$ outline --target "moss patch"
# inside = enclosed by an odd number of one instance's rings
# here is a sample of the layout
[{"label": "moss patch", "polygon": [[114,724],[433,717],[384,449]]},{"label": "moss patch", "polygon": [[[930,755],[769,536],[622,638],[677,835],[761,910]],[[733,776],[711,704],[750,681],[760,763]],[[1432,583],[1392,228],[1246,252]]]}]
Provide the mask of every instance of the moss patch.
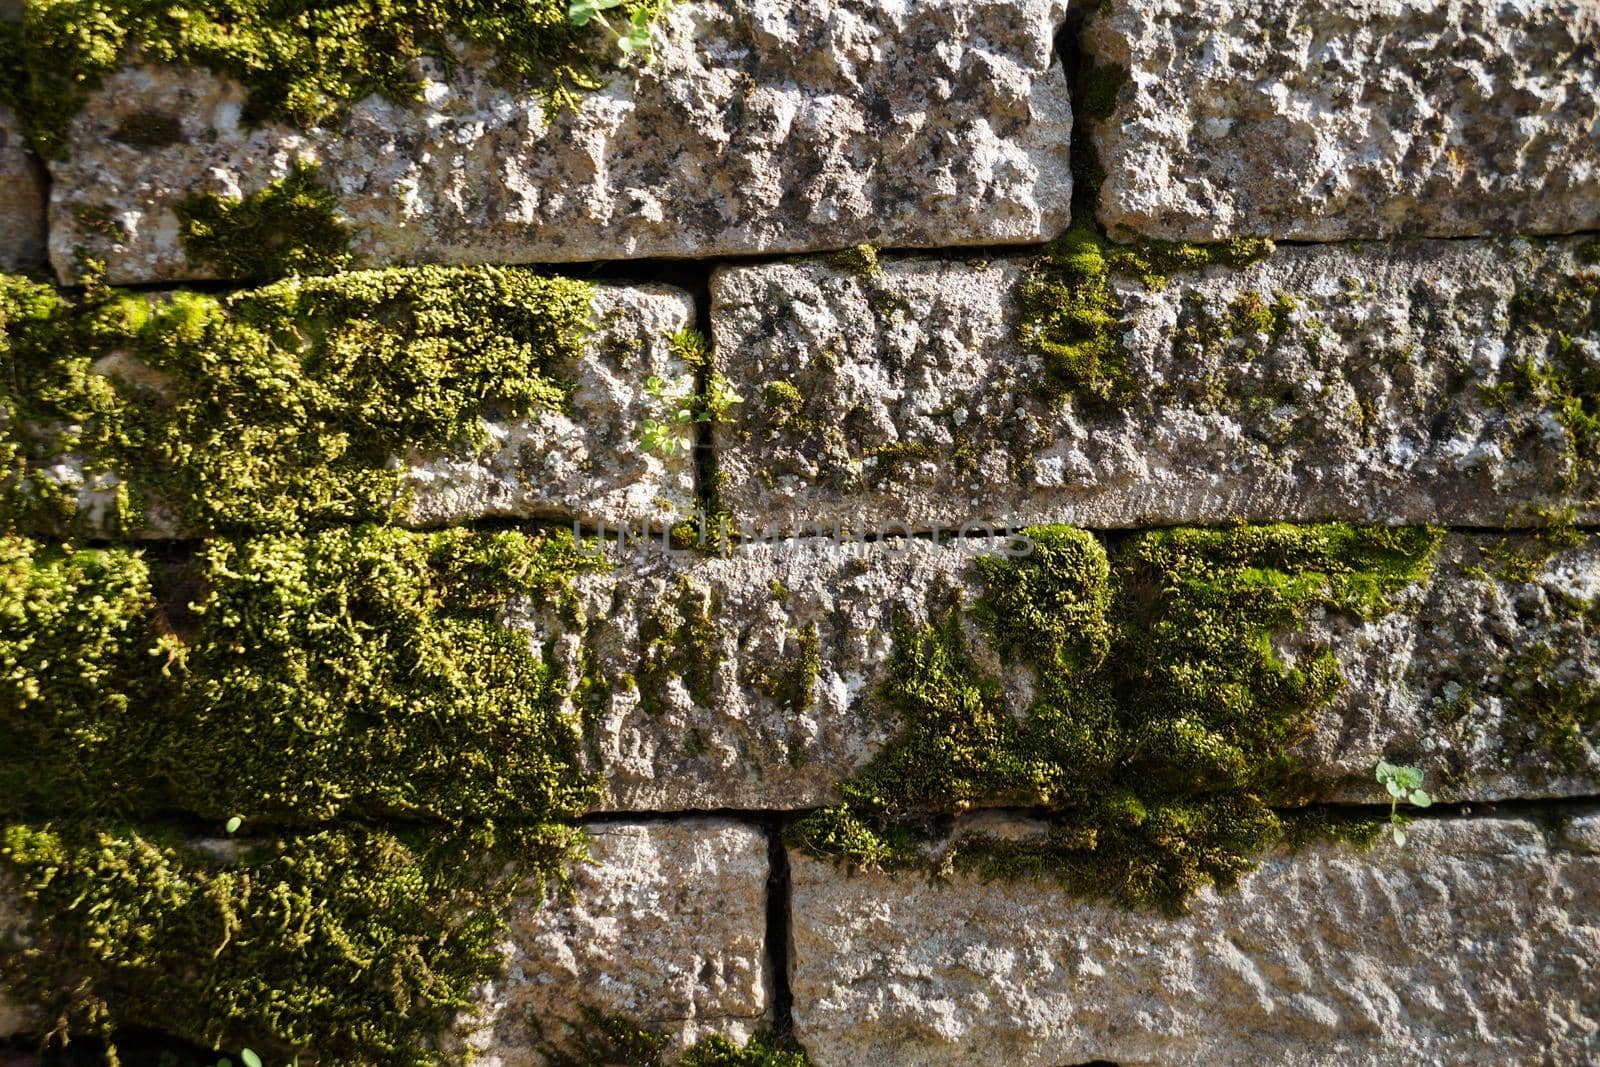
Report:
[{"label": "moss patch", "polygon": [[[575,105],[577,93],[599,87],[608,37],[596,26],[577,28],[569,22],[567,0],[537,0],[509,5],[492,0],[334,0],[309,6],[298,0],[215,0],[203,5],[176,5],[166,0],[28,0],[22,25],[5,31],[9,78],[0,83],[0,93],[23,119],[37,151],[49,159],[63,156],[70,121],[106,76],[129,62],[202,66],[238,80],[247,90],[245,121],[283,120],[305,128],[336,121],[350,104],[375,93],[400,103],[418,98],[419,89],[413,66],[424,55],[455,63],[452,36],[492,52],[495,74],[509,84],[537,89],[551,111]],[[657,17],[667,6],[662,0],[623,0],[619,13],[626,20]]]},{"label": "moss patch", "polygon": [[[14,528],[45,531],[130,532],[158,513],[186,532],[291,529],[331,521],[392,518],[402,512],[401,474],[390,462],[410,448],[433,454],[482,443],[481,414],[492,410],[512,416],[564,404],[567,386],[562,376],[579,355],[588,329],[592,285],[511,268],[422,267],[294,279],[222,297],[180,291],[158,296],[103,294],[80,309],[48,286],[0,275],[0,459],[11,477],[0,492],[0,517]],[[48,474],[68,454],[82,462],[82,479],[105,490],[81,506],[76,487]]]},{"label": "moss patch", "polygon": [[1129,373],[1122,338],[1122,301],[1111,288],[1114,276],[1138,277],[1151,290],[1164,286],[1168,274],[1218,263],[1239,268],[1268,254],[1273,246],[1265,240],[1241,239],[1218,245],[1196,245],[1154,241],[1125,245],[1111,243],[1091,223],[1080,221],[1054,241],[1023,275],[1015,295],[1019,306],[1018,342],[1045,358],[1044,374],[1036,388],[1041,397],[1054,404],[1068,399],[1092,409],[1113,406],[1130,395],[1136,384]]},{"label": "moss patch", "polygon": [[441,1065],[457,1061],[435,1050],[435,1038],[499,965],[500,914],[524,878],[554,878],[577,854],[582,836],[573,829],[548,826],[408,835],[360,827],[321,831],[264,842],[230,842],[212,850],[184,844],[176,833],[133,826],[11,823],[0,838],[0,867],[15,884],[33,921],[30,944],[0,951],[0,976],[14,995],[45,1005],[54,1024],[54,1042],[83,1034],[108,1036],[118,1026],[147,1026],[209,1047],[249,1045],[272,1061],[303,1054],[327,1065]]},{"label": "moss patch", "polygon": [[0,766],[0,809],[27,814],[133,813],[174,809],[220,821],[234,814],[278,824],[302,824],[345,816],[396,816],[457,821],[497,817],[544,820],[574,817],[589,805],[597,787],[582,765],[580,730],[564,710],[564,686],[541,650],[500,623],[507,601],[520,596],[568,613],[571,576],[602,564],[564,533],[537,540],[517,533],[410,533],[381,527],[208,543],[193,564],[151,564],[139,550],[46,547],[18,538],[0,539],[0,736],[12,758]]},{"label": "moss patch", "polygon": [[187,198],[175,205],[183,245],[191,263],[204,264],[225,280],[270,279],[293,274],[329,274],[350,265],[348,229],[337,219],[337,202],[332,192],[318,181],[316,166],[296,160],[287,176],[241,199],[209,194]]},{"label": "moss patch", "polygon": [[[1287,664],[1274,649],[1273,636],[1296,628],[1313,608],[1371,617],[1384,611],[1392,594],[1428,575],[1440,535],[1431,529],[1278,525],[1219,530],[1179,529],[1136,534],[1108,554],[1094,536],[1066,527],[1035,528],[1033,556],[976,562],[985,593],[971,610],[919,628],[901,627],[880,702],[906,728],[864,771],[839,785],[844,804],[798,822],[792,838],[803,849],[872,866],[968,869],[983,875],[1049,875],[1073,892],[1132,906],[1178,911],[1188,895],[1205,884],[1231,885],[1286,828],[1270,806],[1299,800],[1289,753],[1342,683],[1331,652],[1321,649]],[[943,814],[980,805],[1043,807],[1057,813],[1047,842],[1024,845],[967,837],[931,861],[923,850]],[[1037,673],[1035,701],[1020,717],[1007,707],[999,681],[981,667],[970,649],[970,625],[985,630],[1002,661],[1026,664]]]},{"label": "moss patch", "polygon": [[[619,1014],[607,1015],[588,1007],[582,1010],[581,1025],[564,1027],[566,1033],[556,1040],[543,1043],[538,1051],[550,1067],[592,1067],[599,1064],[625,1064],[629,1067],[665,1067],[673,1042],[670,1034]],[[765,1033],[757,1033],[742,1045],[718,1034],[697,1041],[673,1061],[683,1067],[809,1067],[810,1060],[798,1046]]]}]

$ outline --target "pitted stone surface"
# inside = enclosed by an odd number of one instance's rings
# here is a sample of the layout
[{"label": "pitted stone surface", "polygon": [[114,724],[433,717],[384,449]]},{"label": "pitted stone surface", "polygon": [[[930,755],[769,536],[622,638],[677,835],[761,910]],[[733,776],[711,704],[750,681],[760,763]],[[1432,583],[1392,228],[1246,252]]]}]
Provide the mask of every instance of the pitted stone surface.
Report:
[{"label": "pitted stone surface", "polygon": [[[1129,385],[1107,405],[1043,398],[1044,359],[1019,342],[1016,290],[1031,261],[894,260],[877,271],[850,270],[818,260],[721,269],[712,278],[715,363],[747,399],[717,430],[724,499],[737,522],[763,535],[830,526],[885,531],[1063,522],[1097,528],[1198,522],[1342,519],[1491,526],[1528,524],[1542,508],[1576,508],[1579,522],[1600,520],[1600,471],[1567,430],[1555,390],[1584,391],[1566,378],[1600,358],[1600,240],[1582,238],[1550,241],[1423,241],[1279,249],[1244,269],[1218,266],[1171,275],[1159,289],[1132,277],[1112,276]],[[1558,369],[1551,383],[1529,385],[1528,367]]]},{"label": "pitted stone surface", "polygon": [[0,270],[9,271],[41,267],[45,264],[46,192],[42,170],[32,157],[14,111],[0,104]]},{"label": "pitted stone surface", "polygon": [[[583,96],[579,110],[547,122],[538,94],[508,90],[493,79],[489,57],[465,54],[451,73],[427,65],[417,103],[403,107],[375,97],[360,103],[339,127],[302,131],[278,124],[246,129],[238,120],[242,89],[204,70],[131,68],[109,77],[73,123],[67,160],[54,163],[51,258],[64,279],[76,275],[79,249],[104,262],[113,284],[209,277],[207,268],[187,262],[172,207],[193,194],[248,195],[284,175],[293,159],[315,160],[352,228],[354,250],[365,266],[405,263],[561,262],[656,256],[711,256],[837,248],[865,242],[905,248],[1040,241],[1063,229],[1068,219],[1070,114],[1064,73],[1052,55],[1052,38],[1066,11],[1062,0],[943,0],[909,7],[880,0],[698,0],[673,6],[656,28],[652,64],[616,74],[603,89]],[[154,149],[121,144],[110,137],[125,116],[142,110],[170,114],[183,125],[179,143]],[[118,224],[95,233],[77,222],[87,212]]]},{"label": "pitted stone surface", "polygon": [[819,1067],[892,1062],[906,1067],[1005,1064],[1050,1066],[1102,1059],[1129,1065],[1247,1064],[1591,1062],[1600,1052],[1600,931],[1591,902],[1600,890],[1600,858],[1550,844],[1538,822],[1508,817],[1427,819],[1414,824],[1404,849],[1384,843],[1367,852],[1331,845],[1271,856],[1234,891],[1198,893],[1190,916],[1172,919],[1077,901],[1040,882],[1001,884],[857,874],[800,855],[792,858],[793,951],[791,969],[796,1035]]},{"label": "pitted stone surface", "polygon": [[549,1062],[541,1045],[562,1041],[566,1024],[583,1027],[582,1008],[607,1016],[621,1014],[637,1024],[668,1032],[679,1050],[713,1033],[739,1041],[770,1025],[771,982],[766,955],[766,894],[769,869],[767,836],[756,828],[726,820],[689,819],[670,823],[609,823],[590,827],[592,864],[575,866],[570,897],[553,888],[546,899],[524,896],[514,904],[505,936],[506,973],[477,993],[477,1029],[467,1040],[483,1067],[532,1067]]},{"label": "pitted stone surface", "polygon": [[1084,55],[1104,79],[1113,67],[1128,73],[1106,117],[1089,125],[1100,164],[1111,178],[1099,190],[1099,217],[1111,232],[1202,242],[1249,234],[1316,241],[1400,235],[1452,236],[1567,232],[1600,228],[1600,4],[1592,0],[1335,0],[1120,0],[1090,13],[1081,38]]},{"label": "pitted stone surface", "polygon": [[[800,809],[837,802],[836,784],[864,767],[905,725],[881,702],[888,664],[900,627],[918,628],[983,595],[972,559],[1009,543],[984,539],[941,546],[920,538],[849,544],[811,538],[736,549],[728,559],[633,548],[611,570],[576,578],[582,621],[577,627],[557,609],[513,609],[506,620],[550,652],[573,688],[605,791],[597,807],[611,811],[687,811],[723,808]],[[1600,545],[1592,537],[1579,546],[1553,550],[1534,539],[1457,534],[1444,538],[1431,579],[1396,595],[1392,613],[1370,622],[1335,613],[1315,614],[1299,632],[1282,632],[1274,644],[1288,664],[1329,648],[1347,684],[1313,719],[1314,731],[1300,747],[1295,799],[1385,803],[1372,771],[1381,758],[1418,765],[1430,791],[1443,801],[1588,795],[1600,788],[1600,613]],[[964,629],[980,669],[998,680],[1014,713],[1026,712],[1038,687],[1030,666],[1001,660],[980,624],[965,614]],[[1577,710],[1570,739],[1547,717],[1560,701]]]},{"label": "pitted stone surface", "polygon": [[[597,286],[591,307],[593,329],[576,364],[554,372],[573,385],[566,404],[561,410],[539,410],[517,418],[486,413],[481,420],[487,435],[485,447],[444,455],[410,454],[393,459],[402,472],[401,489],[409,498],[402,520],[411,525],[434,526],[495,517],[534,518],[622,528],[670,524],[693,508],[694,482],[691,454],[681,449],[668,453],[644,449],[638,432],[645,419],[666,417],[645,383],[655,375],[686,396],[693,389],[693,375],[668,339],[695,323],[694,302],[687,292],[666,286]],[[82,456],[63,456],[42,473],[76,491],[78,533],[93,536],[113,535],[118,474],[87,470]],[[140,539],[172,538],[210,532],[185,529],[159,501],[155,501],[143,528],[121,532]],[[138,385],[144,368],[127,358],[98,369]]]}]

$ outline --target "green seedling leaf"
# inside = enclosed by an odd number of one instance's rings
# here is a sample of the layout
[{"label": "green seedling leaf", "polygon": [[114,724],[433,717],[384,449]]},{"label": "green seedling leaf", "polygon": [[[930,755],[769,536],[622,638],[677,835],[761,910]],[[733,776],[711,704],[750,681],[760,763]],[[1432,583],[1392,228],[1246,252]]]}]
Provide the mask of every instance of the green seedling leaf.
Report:
[{"label": "green seedling leaf", "polygon": [[601,11],[620,6],[623,0],[572,0],[568,14],[569,22],[575,26],[584,26],[598,16]]},{"label": "green seedling leaf", "polygon": [[1414,806],[1423,808],[1430,807],[1432,803],[1431,796],[1423,790],[1417,789],[1412,792],[1409,799]]},{"label": "green seedling leaf", "polygon": [[1398,825],[1392,825],[1392,835],[1395,845],[1403,847],[1406,844],[1407,836],[1404,830]]},{"label": "green seedling leaf", "polygon": [[259,1056],[251,1050],[247,1048],[240,1051],[240,1057],[245,1067],[262,1067],[262,1062]]},{"label": "green seedling leaf", "polygon": [[238,816],[233,816],[226,821],[225,829],[228,834],[232,834],[238,831],[242,824],[242,818]]}]

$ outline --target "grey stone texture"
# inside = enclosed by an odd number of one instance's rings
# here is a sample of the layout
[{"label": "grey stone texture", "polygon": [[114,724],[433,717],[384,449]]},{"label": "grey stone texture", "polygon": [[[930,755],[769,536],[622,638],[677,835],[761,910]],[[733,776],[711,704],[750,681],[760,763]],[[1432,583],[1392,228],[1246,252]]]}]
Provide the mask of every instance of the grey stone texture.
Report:
[{"label": "grey stone texture", "polygon": [[888,531],[1061,522],[1100,528],[1199,522],[1341,519],[1482,526],[1527,525],[1545,509],[1573,508],[1578,522],[1600,521],[1600,467],[1568,400],[1593,413],[1592,388],[1581,384],[1600,359],[1600,239],[1428,241],[1282,247],[1246,267],[1216,265],[1171,274],[1162,285],[1115,273],[1109,279],[1126,384],[1107,401],[1068,389],[1061,400],[1046,397],[1047,361],[1019,337],[1018,287],[1038,261],[896,259],[870,271],[813,260],[720,268],[712,283],[716,366],[747,399],[716,432],[725,502],[738,523],[765,534],[829,527]]},{"label": "grey stone texture", "polygon": [[[1066,12],[1062,0],[993,3],[941,0],[909,7],[880,0],[697,0],[672,6],[655,30],[653,63],[616,73],[577,109],[548,122],[538,93],[508,90],[491,77],[489,56],[463,54],[452,72],[425,64],[419,101],[404,107],[376,97],[360,102],[338,128],[302,131],[274,123],[250,129],[240,123],[241,88],[204,70],[129,68],[108,77],[72,125],[67,159],[53,163],[51,258],[64,279],[76,275],[78,249],[104,261],[113,284],[208,277],[207,268],[187,262],[172,207],[190,194],[248,195],[286,174],[292,160],[316,161],[353,231],[353,248],[365,266],[405,263],[561,262],[657,256],[712,256],[840,248],[864,241],[906,248],[1042,241],[1067,225],[1071,115],[1064,75],[1051,41]],[[110,136],[129,113],[154,110],[182,123],[182,140],[158,149],[121,144]],[[116,218],[121,232],[91,232],[76,221],[87,210]]]},{"label": "grey stone texture", "polygon": [[[985,539],[941,546],[923,538],[840,544],[812,538],[739,548],[723,559],[639,547],[615,556],[615,568],[578,578],[579,625],[554,608],[510,610],[507,622],[548,648],[574,690],[605,790],[598,808],[618,812],[809,808],[836,802],[838,783],[863,768],[904,727],[880,695],[900,626],[918,628],[983,595],[972,562],[977,554],[1005,546]],[[1302,761],[1295,783],[1308,799],[1377,803],[1387,801],[1372,772],[1382,758],[1420,766],[1430,792],[1443,801],[1589,795],[1600,783],[1600,544],[1591,536],[1575,547],[1553,547],[1534,538],[1454,534],[1443,539],[1431,578],[1396,595],[1393,612],[1368,623],[1340,613],[1313,612],[1300,630],[1279,633],[1274,647],[1288,664],[1329,648],[1347,684],[1314,718],[1314,732],[1295,751]],[[979,668],[998,680],[1014,713],[1025,713],[1038,687],[1030,665],[1001,660],[981,624],[968,614],[963,625]]]},{"label": "grey stone texture", "polygon": [[1600,889],[1600,856],[1554,841],[1539,821],[1515,817],[1429,818],[1413,825],[1404,849],[1385,842],[1367,853],[1334,844],[1270,857],[1233,892],[1199,892],[1187,917],[1169,918],[1081,902],[1041,883],[983,884],[958,875],[942,881],[844,872],[803,855],[792,858],[792,982],[796,1033],[818,1067],[890,1063],[908,1067],[1003,1064],[1051,1066],[1102,1059],[1133,1067],[1216,1064],[1587,1063],[1600,1056],[1600,931],[1592,902]]},{"label": "grey stone texture", "polygon": [[1090,10],[1080,43],[1104,94],[1126,73],[1107,114],[1089,122],[1090,136],[1108,180],[1099,189],[1099,218],[1111,233],[1208,242],[1244,235],[1320,241],[1397,235],[1438,236],[1568,232],[1600,228],[1600,4],[1592,0],[1266,0],[1120,0]]},{"label": "grey stone texture", "polygon": [[572,1042],[568,1027],[583,1029],[585,1008],[605,1016],[620,1014],[640,1025],[669,1033],[676,1051],[714,1033],[739,1041],[770,1025],[771,978],[766,953],[767,836],[761,830],[729,820],[691,819],[665,823],[608,823],[590,827],[592,864],[575,866],[570,897],[553,888],[544,900],[531,895],[515,901],[505,936],[506,973],[480,990],[466,1047],[480,1067],[533,1067],[549,1062],[547,1047]]},{"label": "grey stone texture", "polygon": [[15,114],[9,107],[0,104],[0,271],[31,270],[45,265],[47,193],[43,169],[32,156]]},{"label": "grey stone texture", "polygon": [[[436,526],[488,518],[530,518],[623,528],[670,524],[693,510],[695,496],[692,455],[686,448],[667,452],[643,448],[639,434],[644,420],[667,415],[645,384],[653,376],[662,378],[670,392],[687,396],[694,388],[694,374],[670,343],[669,336],[694,324],[695,307],[688,293],[672,287],[603,285],[596,288],[591,314],[594,327],[575,366],[562,370],[573,389],[562,410],[542,409],[521,417],[483,416],[486,446],[444,455],[407,454],[393,459],[403,473],[400,490],[410,498],[400,519],[412,525]],[[82,456],[64,455],[42,472],[76,492],[78,533],[112,536],[119,474],[89,469]],[[185,529],[159,501],[153,501],[144,527],[122,533],[139,539],[161,539],[208,532]],[[129,357],[97,363],[97,371],[136,384],[148,384],[149,372]]]}]

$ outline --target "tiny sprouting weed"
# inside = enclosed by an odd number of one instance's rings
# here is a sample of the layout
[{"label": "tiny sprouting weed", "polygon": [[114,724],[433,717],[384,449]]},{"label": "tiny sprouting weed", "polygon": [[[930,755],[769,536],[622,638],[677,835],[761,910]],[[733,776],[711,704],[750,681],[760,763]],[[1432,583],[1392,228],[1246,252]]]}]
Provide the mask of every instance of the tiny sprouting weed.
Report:
[{"label": "tiny sprouting weed", "polygon": [[695,395],[691,376],[685,375],[671,381],[652,375],[645,381],[645,391],[656,413],[640,421],[639,443],[645,450],[667,457],[693,448],[692,429],[696,423],[720,422],[726,419],[734,406],[743,402],[743,398],[720,373],[713,373],[709,378],[704,398]]},{"label": "tiny sprouting weed", "polygon": [[1401,801],[1405,801],[1419,808],[1426,808],[1432,805],[1432,797],[1421,788],[1423,780],[1422,771],[1414,767],[1391,764],[1386,761],[1380,761],[1376,769],[1376,780],[1385,786],[1391,798],[1391,833],[1396,846],[1403,846],[1408,838],[1403,827],[1413,820],[1399,813],[1398,806]]},{"label": "tiny sprouting weed", "polygon": [[652,25],[661,12],[660,6],[648,4],[635,8],[618,29],[600,12],[624,6],[624,0],[571,0],[568,13],[569,22],[577,28],[596,20],[613,38],[619,53],[616,65],[623,67],[636,60],[647,65],[654,58],[651,43]]},{"label": "tiny sprouting weed", "polygon": [[226,821],[225,830],[230,835],[238,831],[242,824],[242,817],[238,816],[233,816]]}]

